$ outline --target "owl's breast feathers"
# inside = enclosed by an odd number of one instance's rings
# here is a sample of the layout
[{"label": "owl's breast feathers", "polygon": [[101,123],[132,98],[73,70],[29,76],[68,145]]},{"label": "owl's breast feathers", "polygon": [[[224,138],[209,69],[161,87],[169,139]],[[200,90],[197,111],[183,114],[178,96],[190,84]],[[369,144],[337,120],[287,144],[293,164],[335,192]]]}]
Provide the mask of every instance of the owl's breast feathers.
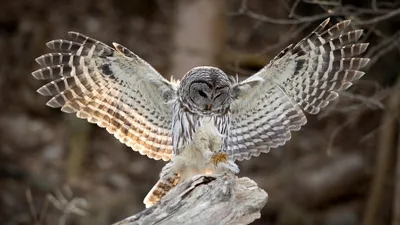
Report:
[{"label": "owl's breast feathers", "polygon": [[[220,136],[221,144],[219,151],[224,151],[227,143],[227,138],[229,134],[230,120],[230,115],[228,111],[226,113],[218,115],[204,115],[197,113],[190,112],[189,110],[178,101],[176,101],[174,105],[174,110],[172,128],[172,132],[173,136],[172,139],[173,143],[174,155],[179,155],[187,146],[191,144],[196,136],[201,136],[206,134],[214,137]],[[199,132],[204,134],[198,134]]]},{"label": "owl's breast feathers", "polygon": [[194,132],[190,138],[182,141],[189,143],[178,147],[178,153],[172,158],[173,168],[173,172],[180,175],[183,180],[198,174],[216,174],[228,172],[236,173],[239,172],[237,165],[230,161],[230,158],[226,151],[226,147],[227,133],[222,134],[221,131],[227,131],[230,123],[223,123],[228,127],[223,129],[218,126],[218,117],[199,117],[199,126],[194,128]]}]

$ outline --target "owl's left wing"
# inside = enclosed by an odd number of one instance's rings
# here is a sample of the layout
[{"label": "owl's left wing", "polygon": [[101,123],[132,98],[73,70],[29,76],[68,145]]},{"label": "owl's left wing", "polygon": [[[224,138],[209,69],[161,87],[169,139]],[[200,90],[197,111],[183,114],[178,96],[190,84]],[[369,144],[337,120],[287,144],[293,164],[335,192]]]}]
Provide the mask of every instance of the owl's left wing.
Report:
[{"label": "owl's left wing", "polygon": [[39,94],[52,97],[46,105],[56,108],[61,107],[62,111],[69,113],[77,113],[78,117],[86,119],[90,122],[105,128],[118,139],[134,150],[151,158],[169,160],[172,156],[171,123],[173,107],[170,103],[176,96],[176,85],[165,80],[153,67],[136,55],[121,45],[114,43],[114,49],[101,42],[75,32],[69,32],[70,40],[53,40],[46,45],[57,52],[47,54],[35,59],[43,68],[31,73],[35,78],[41,80],[50,80],[47,84],[38,89]]},{"label": "owl's left wing", "polygon": [[331,101],[338,97],[338,91],[346,89],[351,86],[353,80],[359,79],[364,73],[358,70],[366,65],[369,59],[352,57],[363,53],[369,44],[362,43],[354,44],[362,34],[362,30],[345,31],[351,21],[343,21],[326,30],[325,26],[329,23],[329,18],[315,29],[312,33],[295,45],[289,46],[276,56],[271,62],[258,72],[244,81],[234,85],[233,90],[235,99],[231,107],[232,123],[228,143],[227,153],[235,160],[241,160],[256,156],[263,152],[268,152],[270,148],[274,148],[282,145],[291,138],[291,131],[298,130],[307,122],[304,111],[312,114],[316,114]]}]

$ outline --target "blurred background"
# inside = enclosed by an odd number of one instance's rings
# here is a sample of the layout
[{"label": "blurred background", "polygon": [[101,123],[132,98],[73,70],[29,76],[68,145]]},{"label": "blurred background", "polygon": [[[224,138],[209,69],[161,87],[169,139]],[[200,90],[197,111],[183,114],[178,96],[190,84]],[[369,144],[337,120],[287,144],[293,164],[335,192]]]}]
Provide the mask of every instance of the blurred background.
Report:
[{"label": "blurred background", "polygon": [[245,78],[260,69],[283,48],[305,36],[327,17],[331,17],[331,25],[345,19],[352,19],[351,27],[366,29],[362,41],[371,43],[366,55],[371,58],[366,75],[319,114],[315,116],[308,115],[309,122],[301,131],[292,133],[292,140],[282,147],[248,161],[238,162],[241,169],[240,176],[246,176],[256,181],[270,196],[260,218],[252,224],[281,225],[359,225],[400,224],[400,143],[399,139],[400,93],[400,1],[394,0],[148,0],[2,0],[0,7],[0,224],[13,225],[38,224],[64,224],[110,224],[145,209],[142,200],[157,180],[164,162],[151,160],[127,148],[105,130],[45,105],[48,98],[38,95],[35,90],[45,83],[33,79],[30,73],[39,68],[33,59],[48,52],[45,43],[53,39],[66,38],[68,31],[77,31],[109,44],[116,42],[127,47],[154,66],[165,77],[181,78],[191,67],[201,65],[216,65],[228,73]]}]

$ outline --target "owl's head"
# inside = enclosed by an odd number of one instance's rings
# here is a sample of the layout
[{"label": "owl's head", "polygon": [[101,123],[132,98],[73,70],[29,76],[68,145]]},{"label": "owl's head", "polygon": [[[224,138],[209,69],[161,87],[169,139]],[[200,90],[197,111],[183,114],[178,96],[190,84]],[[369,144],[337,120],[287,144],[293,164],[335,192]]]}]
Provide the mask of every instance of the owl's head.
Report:
[{"label": "owl's head", "polygon": [[219,68],[202,66],[204,67],[196,67],[192,69],[183,77],[178,90],[178,95],[182,104],[190,110],[204,114],[215,114],[224,113],[229,107],[232,100],[231,89],[231,83],[226,74],[221,70]]}]

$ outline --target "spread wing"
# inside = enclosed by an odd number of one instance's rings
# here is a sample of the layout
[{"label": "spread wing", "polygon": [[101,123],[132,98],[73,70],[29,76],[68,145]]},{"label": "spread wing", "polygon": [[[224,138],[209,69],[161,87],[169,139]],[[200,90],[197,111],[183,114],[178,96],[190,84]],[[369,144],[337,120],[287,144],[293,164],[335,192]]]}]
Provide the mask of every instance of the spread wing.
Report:
[{"label": "spread wing", "polygon": [[103,43],[75,32],[68,32],[70,40],[53,40],[46,45],[58,53],[45,54],[35,60],[43,67],[31,74],[37,79],[50,81],[38,90],[39,94],[52,97],[46,104],[54,108],[61,107],[62,111],[69,113],[77,113],[78,118],[83,118],[104,128],[122,142],[134,150],[146,155],[151,158],[169,160],[172,154],[171,125],[172,112],[173,108],[170,102],[176,97],[176,86],[166,80],[149,64],[121,45],[114,43],[114,49]]},{"label": "spread wing", "polygon": [[362,30],[345,31],[351,21],[343,21],[328,29],[324,27],[330,22],[328,18],[309,35],[294,46],[290,45],[276,56],[272,61],[257,73],[233,87],[235,100],[232,106],[232,124],[227,150],[234,160],[248,159],[252,156],[257,156],[262,152],[266,153],[271,149],[282,145],[291,138],[291,131],[298,130],[307,122],[304,112],[316,114],[331,101],[338,97],[338,91],[346,89],[350,86],[352,81],[360,78],[364,73],[358,70],[366,65],[369,59],[353,57],[364,52],[369,44],[363,43],[355,43],[362,34]]}]

